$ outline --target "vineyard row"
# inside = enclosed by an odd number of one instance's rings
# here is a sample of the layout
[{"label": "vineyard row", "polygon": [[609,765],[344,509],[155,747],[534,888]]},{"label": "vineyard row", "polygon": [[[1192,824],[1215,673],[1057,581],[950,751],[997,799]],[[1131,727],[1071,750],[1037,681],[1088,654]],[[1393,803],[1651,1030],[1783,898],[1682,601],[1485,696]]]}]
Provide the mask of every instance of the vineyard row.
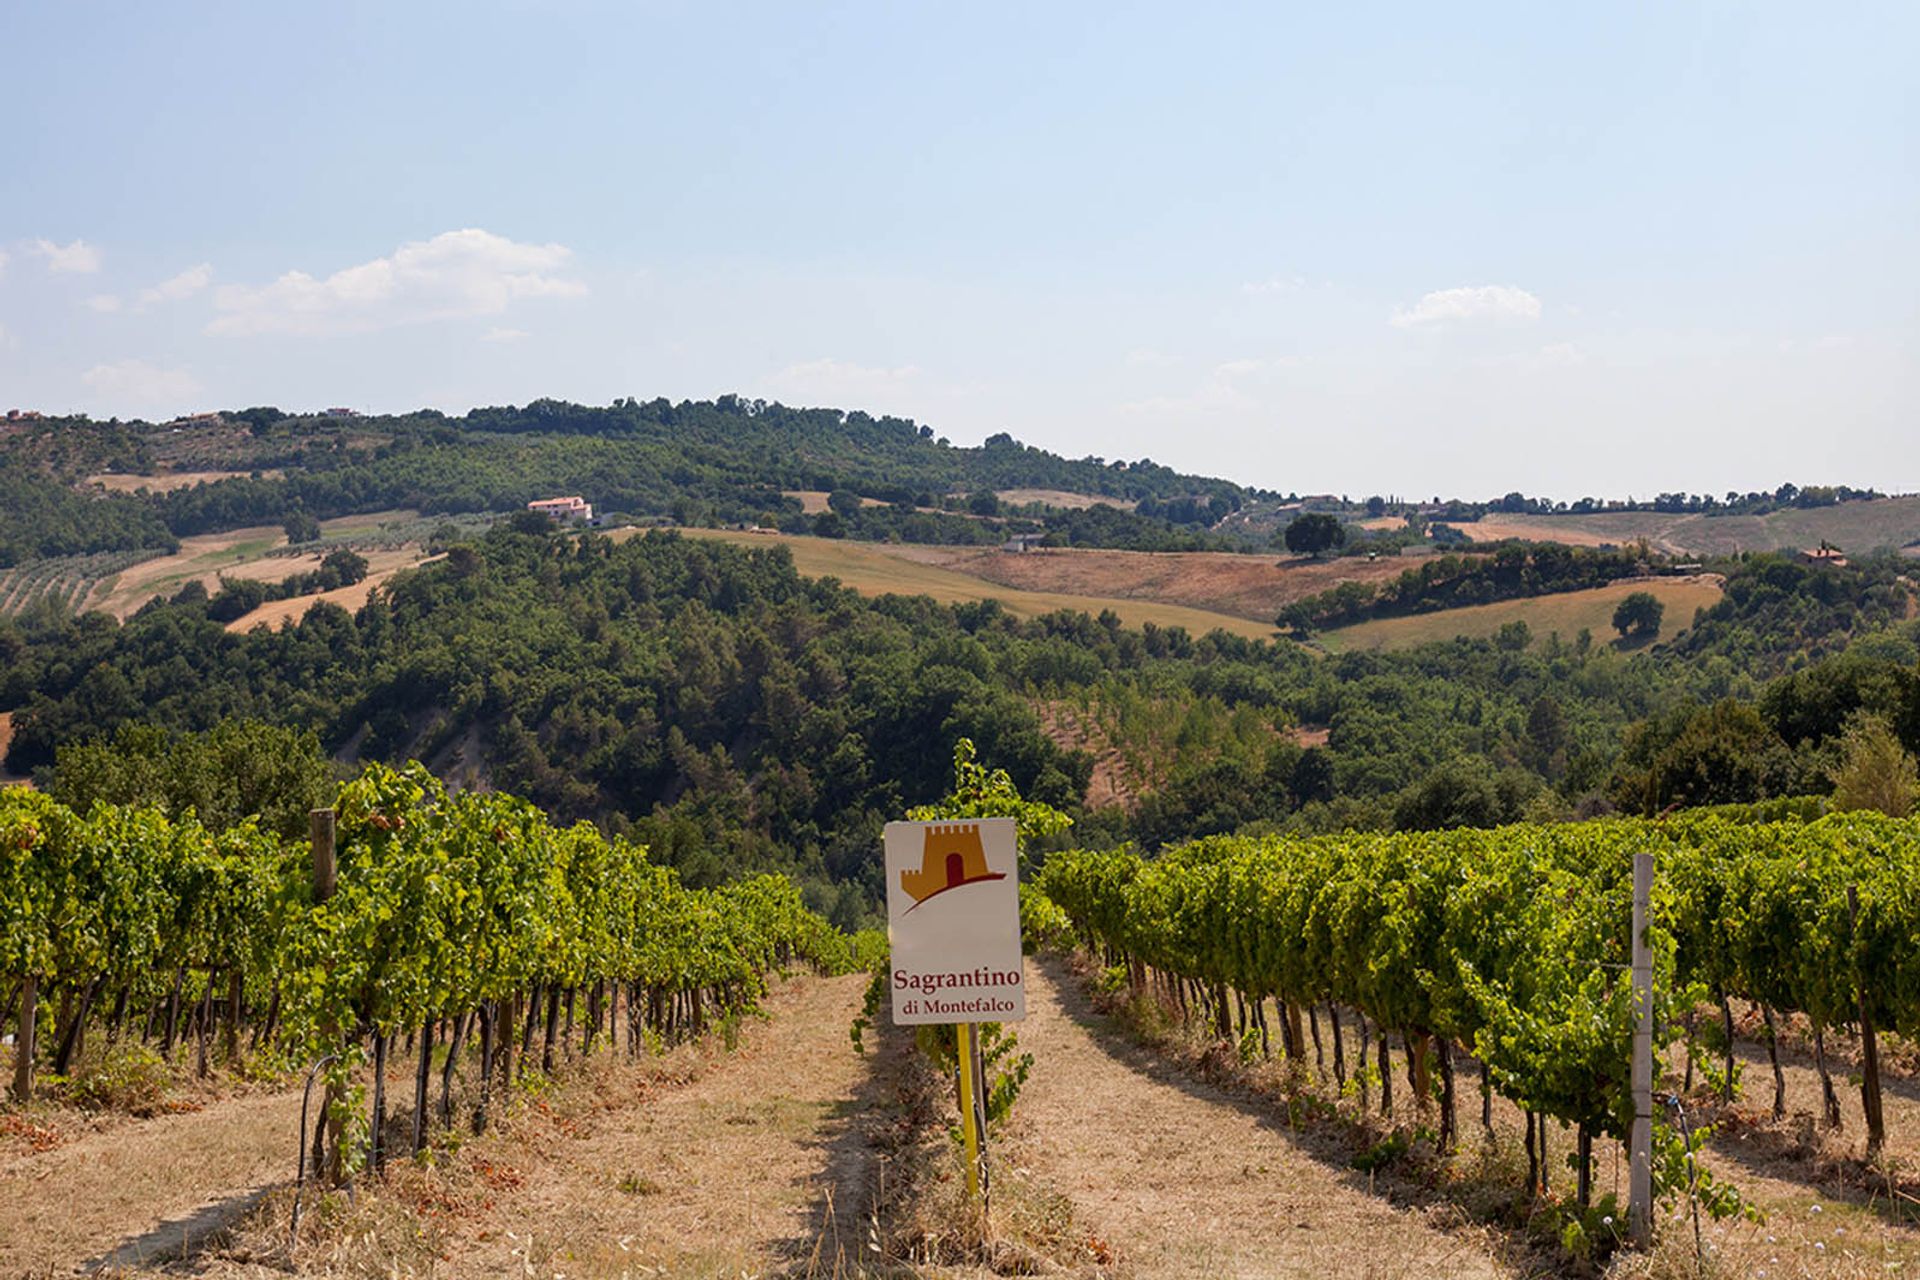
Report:
[{"label": "vineyard row", "polygon": [[[386,1064],[398,1035],[413,1035],[421,1046],[414,1142],[424,1140],[428,1057],[438,1039],[450,1074],[470,1035],[479,1039],[480,1100],[474,1123],[485,1126],[487,1099],[510,1079],[517,1039],[524,1072],[538,1037],[542,1068],[551,1069],[557,1041],[569,1049],[581,998],[583,1050],[603,1034],[631,1050],[692,1035],[754,1006],[770,972],[803,963],[833,973],[871,964],[872,937],[850,938],[804,907],[791,881],[763,875],[713,890],[690,889],[633,843],[605,837],[589,823],[558,829],[534,806],[507,794],[451,794],[418,764],[397,770],[374,764],[340,789],[332,876],[316,876],[307,847],[289,847],[249,823],[221,833],[152,811],[103,805],[82,816],[33,791],[0,791],[0,981],[12,986],[0,1015],[18,1008],[14,1092],[26,1096],[41,1057],[65,1075],[93,1022],[110,1037],[141,1035],[168,1057],[191,1039],[203,1072],[216,1033],[235,1062],[245,1028],[250,1052],[269,1045],[294,1063],[329,1061],[332,1171],[342,1171],[352,1072],[370,1057],[375,1065],[371,1155],[380,1160]],[[40,1008],[57,1009],[52,1037],[37,1036]]]},{"label": "vineyard row", "polygon": [[[1867,1054],[1861,1092],[1871,1153],[1882,1141],[1874,1029],[1920,1035],[1920,822],[1851,813],[1805,822],[1755,822],[1715,815],[1426,833],[1352,834],[1317,839],[1212,837],[1148,859],[1129,850],[1051,854],[1039,880],[1045,895],[1141,990],[1159,989],[1181,1005],[1202,1007],[1231,1036],[1230,994],[1243,1009],[1277,1001],[1286,1051],[1302,1052],[1301,1010],[1325,1009],[1336,1021],[1344,1007],[1377,1027],[1383,1090],[1389,1087],[1387,1031],[1399,1034],[1416,1094],[1425,1101],[1434,1065],[1439,1067],[1442,1144],[1454,1134],[1453,1059],[1462,1050],[1483,1063],[1486,1083],[1529,1113],[1579,1126],[1580,1203],[1586,1204],[1592,1140],[1601,1134],[1625,1140],[1632,1120],[1630,949],[1633,853],[1653,852],[1657,868],[1649,936],[1655,964],[1655,1071],[1703,1004],[1736,998],[1808,1016],[1816,1038],[1838,1026],[1859,1030]],[[1823,1057],[1830,1124],[1840,1116]]]}]

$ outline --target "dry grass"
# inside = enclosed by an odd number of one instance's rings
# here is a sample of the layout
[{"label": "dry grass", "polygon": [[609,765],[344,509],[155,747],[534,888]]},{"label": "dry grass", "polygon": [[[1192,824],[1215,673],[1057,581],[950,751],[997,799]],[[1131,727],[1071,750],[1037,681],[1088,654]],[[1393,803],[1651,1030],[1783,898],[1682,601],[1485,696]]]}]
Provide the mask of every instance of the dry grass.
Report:
[{"label": "dry grass", "polygon": [[1515,539],[1552,542],[1584,547],[1621,544],[1645,536],[1650,537],[1667,526],[1665,519],[1651,522],[1621,522],[1619,528],[1596,531],[1574,523],[1582,517],[1537,517],[1521,515],[1489,514],[1476,521],[1452,525],[1474,542],[1487,542]]},{"label": "dry grass", "polygon": [[1920,497],[1900,497],[1812,509],[1779,511],[1765,516],[1713,516],[1643,512],[1600,513],[1580,516],[1494,515],[1456,526],[1470,537],[1483,541],[1509,537],[1589,546],[1605,544],[1625,545],[1643,538],[1659,551],[1677,555],[1725,555],[1741,551],[1810,548],[1825,540],[1854,553],[1884,546],[1901,547],[1920,541]]},{"label": "dry grass", "polygon": [[[0,1148],[0,1275],[16,1276],[42,1269],[64,1271],[143,1239],[157,1252],[178,1238],[178,1230],[206,1206],[232,1200],[292,1174],[297,1139],[298,1093],[269,1091],[219,1100],[193,1111],[136,1120],[38,1104],[30,1112],[13,1112],[6,1145]],[[36,1142],[32,1129],[47,1135]]]},{"label": "dry grass", "polygon": [[1450,1207],[1399,1206],[1378,1195],[1291,1112],[1241,1092],[1232,1078],[1207,1076],[1144,1048],[1118,1025],[1096,1013],[1062,968],[1048,961],[1029,967],[1029,1020],[1018,1028],[1022,1047],[1036,1056],[1033,1074],[1016,1110],[1012,1160],[1072,1200],[1085,1239],[1116,1256],[1119,1274],[1174,1278],[1314,1274],[1329,1276],[1500,1276],[1514,1272],[1490,1250],[1499,1243],[1470,1227]]},{"label": "dry grass", "polygon": [[[314,570],[333,545],[317,544],[311,553],[287,556],[285,532],[278,526],[256,526],[182,539],[179,552],[141,562],[99,583],[83,604],[85,608],[102,609],[124,619],[156,596],[172,596],[190,581],[198,581],[211,592],[217,591],[220,577],[281,581],[294,574]],[[321,522],[323,535],[336,540],[416,517],[416,513],[397,509]],[[361,551],[374,574],[390,575],[390,571],[422,562],[424,551],[415,543],[397,547],[375,547]],[[301,605],[296,612],[303,615],[307,605]],[[349,608],[364,602],[363,596]]]},{"label": "dry grass", "polygon": [[[1920,1155],[1920,1088],[1904,1079],[1888,1084],[1889,1157],[1871,1166],[1862,1159],[1858,1095],[1840,1080],[1848,1128],[1833,1134],[1813,1124],[1819,1086],[1809,1058],[1790,1047],[1784,1053],[1786,1117],[1776,1122],[1762,1109],[1773,1093],[1764,1049],[1741,1039],[1746,1102],[1727,1110],[1695,1094],[1693,1123],[1713,1122],[1719,1127],[1707,1150],[1705,1165],[1764,1213],[1764,1221],[1703,1219],[1698,1256],[1684,1198],[1663,1208],[1655,1250],[1648,1257],[1618,1252],[1605,1269],[1608,1277],[1730,1277],[1759,1275],[1847,1278],[1911,1273],[1920,1263],[1920,1188],[1910,1184]],[[1571,1134],[1549,1125],[1551,1195],[1530,1204],[1524,1199],[1520,1112],[1500,1098],[1494,1100],[1492,1137],[1482,1134],[1475,1115],[1477,1072],[1462,1067],[1460,1149],[1443,1162],[1415,1142],[1412,1156],[1387,1167],[1368,1188],[1454,1223],[1484,1222],[1490,1249],[1523,1272],[1592,1271],[1561,1253],[1548,1232],[1571,1189]],[[1331,1081],[1315,1058],[1291,1070],[1280,1062],[1242,1062],[1221,1042],[1175,1022],[1158,1002],[1135,1000],[1121,1020],[1180,1076],[1250,1093],[1271,1116],[1319,1116],[1300,1125],[1297,1137],[1316,1157],[1339,1165],[1391,1131],[1391,1123],[1357,1105],[1352,1093],[1329,1107]],[[1625,1165],[1616,1143],[1596,1143],[1595,1195],[1624,1194]],[[1408,1103],[1403,1056],[1395,1049],[1396,1095],[1404,1122]],[[1836,1075],[1846,1072],[1851,1046],[1829,1044]],[[1358,1056],[1350,1017],[1345,1048],[1350,1069]],[[1759,1025],[1756,1014],[1743,1020],[1742,1035]]]},{"label": "dry grass", "polygon": [[1349,581],[1376,583],[1393,579],[1417,561],[1415,557],[1386,557],[1376,561],[1350,557],[1322,561],[1210,552],[1143,552],[1091,549],[1047,549],[1021,554],[1005,554],[993,548],[904,546],[890,549],[894,554],[1020,590],[1153,601],[1242,618],[1262,624],[1264,632],[1285,605]]},{"label": "dry grass", "polygon": [[410,545],[399,549],[364,553],[370,567],[367,577],[355,584],[330,591],[266,603],[226,625],[230,632],[246,632],[261,626],[275,629],[303,618],[313,608],[322,603],[330,603],[354,613],[369,600],[374,592],[400,572],[431,563],[441,557],[423,555],[420,547]]},{"label": "dry grass", "polygon": [[[946,604],[996,599],[1014,616],[1030,618],[1065,609],[1095,614],[1111,609],[1125,625],[1137,628],[1150,621],[1161,627],[1181,626],[1196,636],[1217,628],[1254,639],[1272,638],[1273,627],[1250,619],[1142,598],[1120,598],[1004,587],[967,573],[944,568],[915,553],[942,550],[804,537],[762,535],[719,530],[683,529],[685,536],[723,540],[751,547],[785,546],[792,554],[798,571],[810,577],[833,577],[864,594],[926,595]],[[993,551],[980,553],[1007,561],[1037,561],[1058,553],[1012,555]]]},{"label": "dry grass", "polygon": [[1340,652],[1363,650],[1399,650],[1461,637],[1489,639],[1511,622],[1526,622],[1537,642],[1556,632],[1569,642],[1584,628],[1602,643],[1613,638],[1612,615],[1622,598],[1637,591],[1647,591],[1659,597],[1666,608],[1658,638],[1640,644],[1664,641],[1691,625],[1696,610],[1717,604],[1723,592],[1723,579],[1714,574],[1615,582],[1598,588],[1363,622],[1322,633],[1318,639],[1326,648]]},{"label": "dry grass", "polygon": [[[133,493],[144,489],[152,493],[161,494],[227,479],[244,479],[256,474],[248,471],[202,470],[143,475],[123,473],[101,473],[88,477],[88,482],[111,492]],[[283,473],[276,469],[258,473],[263,479],[279,479]]]},{"label": "dry grass", "polygon": [[[829,491],[790,490],[782,492],[784,496],[798,500],[802,507],[803,513],[809,515],[819,515],[829,510]],[[859,500],[862,507],[872,507],[886,505],[882,500],[863,497]]]},{"label": "dry grass", "polygon": [[1036,504],[1064,510],[1081,510],[1100,505],[1110,506],[1123,510],[1133,510],[1138,504],[1133,500],[1101,495],[1093,495],[1045,488],[1018,488],[997,491],[997,497],[1004,503],[1015,507]]},{"label": "dry grass", "polygon": [[[814,1205],[833,1196],[850,1143],[845,1134],[861,1111],[850,1104],[868,1067],[846,1040],[864,977],[786,983],[768,997],[766,1017],[747,1021],[730,1053],[723,1034],[640,1059],[605,1052],[565,1065],[554,1083],[524,1098],[482,1139],[461,1138],[421,1165],[397,1160],[383,1179],[362,1179],[354,1193],[309,1202],[299,1242],[288,1257],[291,1198],[276,1194],[235,1229],[224,1246],[196,1260],[196,1270],[217,1277],[264,1275],[268,1267],[326,1276],[760,1276],[802,1265],[817,1236]],[[843,1189],[843,1203],[858,1203],[861,1195]]]}]

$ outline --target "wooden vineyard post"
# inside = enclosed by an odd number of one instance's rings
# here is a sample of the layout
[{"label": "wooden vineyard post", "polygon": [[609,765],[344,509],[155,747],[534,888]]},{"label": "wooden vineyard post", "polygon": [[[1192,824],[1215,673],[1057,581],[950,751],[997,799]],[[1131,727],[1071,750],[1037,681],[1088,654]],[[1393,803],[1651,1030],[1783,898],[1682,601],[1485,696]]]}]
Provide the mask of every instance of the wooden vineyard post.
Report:
[{"label": "wooden vineyard post", "polygon": [[23,1103],[30,1100],[33,1087],[33,1070],[36,1051],[36,1031],[38,994],[37,977],[29,973],[22,984],[15,1050],[14,1076],[12,1084],[12,1095],[15,1100]]},{"label": "wooden vineyard post", "polygon": [[[1876,1157],[1882,1148],[1885,1136],[1876,1033],[1869,1009],[1856,950],[1854,969],[1862,1047],[1862,1099],[1867,1129],[1867,1154],[1869,1159]],[[1857,946],[1859,923],[1859,905],[1856,885],[1848,885],[1847,892],[1850,940]]]},{"label": "wooden vineyard post", "polygon": [[1635,1247],[1644,1250],[1650,1247],[1652,1231],[1652,973],[1651,950],[1647,933],[1654,863],[1651,853],[1634,855],[1631,956],[1631,976],[1634,1016],[1631,1073],[1634,1112],[1630,1134],[1630,1237]]},{"label": "wooden vineyard post", "polygon": [[[310,836],[312,859],[312,898],[316,906],[326,901],[333,895],[336,885],[335,810],[326,808],[310,810]],[[343,1127],[343,1094],[340,1086],[330,1080],[326,1088],[322,1112],[327,1141],[323,1165],[326,1181],[331,1185],[338,1185],[344,1178]],[[324,1028],[330,1040],[338,1028],[330,1025]]]}]

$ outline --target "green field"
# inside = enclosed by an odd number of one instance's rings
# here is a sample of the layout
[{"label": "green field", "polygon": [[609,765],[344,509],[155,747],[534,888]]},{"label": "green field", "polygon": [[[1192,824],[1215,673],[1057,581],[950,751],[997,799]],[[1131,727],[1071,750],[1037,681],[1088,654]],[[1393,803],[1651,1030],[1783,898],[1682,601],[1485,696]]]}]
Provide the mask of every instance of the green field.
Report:
[{"label": "green field", "polygon": [[1691,624],[1695,610],[1717,603],[1723,591],[1716,576],[1704,575],[1700,577],[1626,581],[1588,590],[1371,621],[1322,633],[1320,643],[1330,651],[1397,650],[1459,637],[1489,638],[1510,622],[1524,621],[1538,640],[1556,632],[1565,640],[1571,640],[1584,628],[1598,641],[1613,641],[1612,615],[1620,600],[1634,591],[1648,590],[1661,599],[1666,608],[1659,640],[1668,639]]},{"label": "green field", "polygon": [[836,540],[689,528],[680,531],[689,537],[718,539],[752,547],[784,547],[792,553],[798,571],[813,578],[830,576],[867,595],[889,594],[926,595],[947,604],[997,599],[1016,617],[1030,618],[1065,609],[1097,614],[1111,609],[1127,626],[1137,628],[1148,622],[1164,627],[1181,626],[1195,636],[1217,629],[1253,639],[1271,639],[1275,632],[1271,624],[1190,607],[1151,601],[1025,590],[1000,586],[973,576],[895,556],[880,545]]}]

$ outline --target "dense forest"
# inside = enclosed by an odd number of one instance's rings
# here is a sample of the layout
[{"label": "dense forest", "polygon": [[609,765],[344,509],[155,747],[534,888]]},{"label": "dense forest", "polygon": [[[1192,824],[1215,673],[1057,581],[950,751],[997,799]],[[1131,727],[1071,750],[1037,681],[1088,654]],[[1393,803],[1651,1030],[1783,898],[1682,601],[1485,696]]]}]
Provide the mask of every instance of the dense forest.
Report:
[{"label": "dense forest", "polygon": [[[1399,654],[1320,656],[1301,644],[1121,624],[1072,612],[1021,622],[993,603],[944,606],[924,598],[870,598],[796,574],[789,553],[650,533],[626,542],[503,526],[391,584],[355,615],[324,603],[282,630],[227,631],[222,595],[190,589],[127,620],[44,612],[0,625],[0,708],[14,711],[13,771],[37,770],[59,792],[62,753],[136,723],[187,734],[246,719],[303,731],[338,761],[423,759],[445,776],[522,793],[562,818],[586,817],[643,841],[696,885],[751,869],[787,869],[807,882],[812,902],[846,924],[865,918],[878,886],[872,834],[886,818],[940,794],[954,738],[968,736],[1028,794],[1075,813],[1078,840],[1161,843],[1234,830],[1443,827],[1826,794],[1864,717],[1920,748],[1920,652],[1906,614],[1909,589],[1888,566],[1809,570],[1769,555],[1731,563],[1726,598],[1672,645],[1630,652],[1589,635],[1532,637],[1524,627]],[[1104,743],[1135,782],[1132,800],[1089,810],[1084,799]],[[1076,749],[1048,729],[1069,714],[1095,731]]]},{"label": "dense forest", "polygon": [[[710,401],[623,400],[602,408],[539,400],[522,408],[486,408],[455,419],[435,411],[375,417],[296,417],[264,406],[179,425],[100,423],[85,419],[40,419],[0,429],[0,567],[39,556],[171,546],[174,538],[247,526],[411,507],[428,515],[517,510],[531,499],[578,493],[607,515],[666,518],[685,524],[758,524],[794,532],[919,542],[994,543],[1015,532],[1052,535],[1057,544],[1176,550],[1239,545],[1204,531],[1254,495],[1232,482],[1184,475],[1149,461],[1069,460],[996,434],[978,448],[955,447],[910,420],[723,397]],[[228,472],[227,477],[159,494],[106,495],[85,491],[87,477],[102,472],[147,472],[162,463],[175,469]],[[1066,491],[1144,505],[1144,511],[1105,505],[1089,512],[1006,508],[994,492],[1021,488]],[[840,493],[850,501],[810,516],[789,490]]]}]

